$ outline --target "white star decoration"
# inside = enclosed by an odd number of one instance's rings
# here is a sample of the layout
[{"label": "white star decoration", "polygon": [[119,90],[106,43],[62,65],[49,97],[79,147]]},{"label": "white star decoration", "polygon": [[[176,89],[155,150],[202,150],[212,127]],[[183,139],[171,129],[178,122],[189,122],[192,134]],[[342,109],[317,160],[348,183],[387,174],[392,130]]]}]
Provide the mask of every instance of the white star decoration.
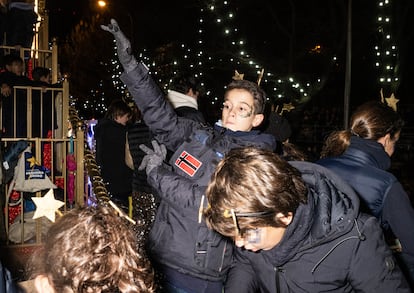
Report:
[{"label": "white star decoration", "polygon": [[54,196],[53,189],[51,189],[42,197],[32,197],[32,199],[36,206],[36,210],[33,219],[36,219],[44,216],[48,218],[50,221],[55,222],[55,213],[62,214],[59,210],[59,208],[63,206],[64,202],[55,199]]}]

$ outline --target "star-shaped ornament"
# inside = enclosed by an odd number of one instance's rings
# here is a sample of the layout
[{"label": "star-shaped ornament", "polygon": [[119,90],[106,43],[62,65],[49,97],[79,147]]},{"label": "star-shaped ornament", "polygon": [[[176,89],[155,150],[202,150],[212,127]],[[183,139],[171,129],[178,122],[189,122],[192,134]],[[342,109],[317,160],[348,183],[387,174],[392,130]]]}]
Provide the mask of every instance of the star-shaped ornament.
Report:
[{"label": "star-shaped ornament", "polygon": [[39,164],[34,156],[33,156],[29,158],[28,157],[27,162],[31,163],[30,164],[30,168],[31,168],[36,165],[38,166],[41,164]]},{"label": "star-shaped ornament", "polygon": [[233,77],[231,78],[234,80],[243,80],[244,78],[244,74],[240,74],[236,69],[235,72],[235,73]]},{"label": "star-shaped ornament", "polygon": [[291,110],[295,109],[295,106],[291,103],[284,103],[282,109],[281,114],[286,111],[286,112],[290,112]]},{"label": "star-shaped ornament", "polygon": [[394,94],[392,93],[390,97],[389,98],[385,98],[387,105],[392,108],[396,113],[397,110],[397,104],[399,101],[399,99],[396,99]]},{"label": "star-shaped ornament", "polygon": [[64,202],[55,199],[54,196],[53,189],[51,189],[42,197],[32,197],[32,199],[36,206],[36,210],[33,219],[36,219],[44,216],[48,218],[50,221],[55,222],[55,213],[58,213],[61,217],[62,213],[58,209],[63,206]]}]

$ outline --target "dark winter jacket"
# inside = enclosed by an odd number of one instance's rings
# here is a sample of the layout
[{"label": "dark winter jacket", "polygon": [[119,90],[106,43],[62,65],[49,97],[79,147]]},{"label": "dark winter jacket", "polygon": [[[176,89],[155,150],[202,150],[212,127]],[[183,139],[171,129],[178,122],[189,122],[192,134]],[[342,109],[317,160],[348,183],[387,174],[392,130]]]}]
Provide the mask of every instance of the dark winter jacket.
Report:
[{"label": "dark winter jacket", "polygon": [[238,248],[236,254],[236,261],[229,273],[226,285],[226,292],[273,292],[377,292],[410,292],[399,268],[395,264],[392,254],[385,242],[379,224],[374,217],[359,213],[359,200],[351,187],[330,171],[318,165],[305,162],[291,162],[291,164],[302,172],[302,176],[308,187],[308,202],[304,205],[300,205],[295,214],[292,223],[288,226],[280,243],[270,250],[266,251],[253,252]]},{"label": "dark winter jacket", "polygon": [[125,204],[128,202],[128,196],[131,195],[132,189],[132,170],[125,164],[125,148],[127,127],[110,119],[104,118],[99,120],[95,128],[96,150],[96,159],[97,163],[101,168],[101,174],[104,181],[108,184],[107,188],[111,195],[113,195],[115,199],[120,200]]},{"label": "dark winter jacket", "polygon": [[145,123],[149,126],[156,139],[174,153],[170,160],[173,171],[160,167],[153,170],[148,177],[149,183],[154,186],[162,200],[150,236],[149,249],[154,260],[179,272],[203,279],[215,281],[222,281],[225,277],[232,258],[232,244],[215,232],[208,229],[200,213],[207,204],[203,194],[216,165],[231,148],[250,145],[273,150],[275,146],[274,138],[270,135],[262,134],[258,131],[242,132],[234,132],[218,126],[212,128],[192,120],[178,117],[174,110],[161,91],[148,74],[148,70],[141,64],[131,73],[124,73],[121,78],[127,86],[143,114]]},{"label": "dark winter jacket", "polygon": [[[13,86],[34,86],[33,82],[25,76],[19,76],[9,71],[5,71],[0,74],[0,85],[5,84],[12,88],[12,91],[11,95],[7,96],[0,95],[2,111],[2,125],[4,133],[3,134],[4,137],[27,137],[27,90],[21,88],[13,90]],[[16,123],[16,130],[14,127],[14,120]],[[16,100],[13,100],[15,96]]]},{"label": "dark winter jacket", "polygon": [[34,34],[34,26],[37,21],[38,16],[34,10],[34,5],[29,3],[24,3],[12,2],[9,6],[9,10],[7,16],[7,20],[6,45],[11,46],[19,45],[25,48],[29,48],[31,47]]},{"label": "dark winter jacket", "polygon": [[133,173],[132,186],[133,191],[138,191],[152,194],[152,189],[149,185],[147,181],[147,176],[145,170],[138,170],[143,158],[146,154],[140,149],[139,145],[144,144],[151,148],[151,140],[152,136],[147,126],[142,122],[137,122],[132,125],[128,126],[127,136],[128,140],[129,148],[132,158],[134,167]]},{"label": "dark winter jacket", "polygon": [[9,270],[0,262],[0,292],[3,293],[23,293],[26,291],[21,288],[15,283]]},{"label": "dark winter jacket", "polygon": [[411,267],[411,278],[414,285],[414,210],[407,194],[394,175],[386,171],[391,166],[391,160],[381,144],[375,141],[360,138],[356,136],[352,136],[350,145],[347,149],[341,156],[337,157],[322,159],[318,163],[332,170],[350,184],[357,193],[364,204],[367,211],[379,219],[384,230],[391,229],[393,233],[400,241],[403,248],[402,257],[407,266]]}]

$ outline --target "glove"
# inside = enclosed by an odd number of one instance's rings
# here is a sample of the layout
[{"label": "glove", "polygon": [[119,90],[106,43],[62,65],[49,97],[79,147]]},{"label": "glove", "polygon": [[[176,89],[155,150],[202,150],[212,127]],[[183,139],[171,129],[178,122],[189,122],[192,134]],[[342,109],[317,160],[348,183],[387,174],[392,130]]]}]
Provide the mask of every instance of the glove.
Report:
[{"label": "glove", "polygon": [[106,25],[101,25],[102,29],[111,33],[112,33],[116,41],[117,51],[119,60],[123,67],[126,72],[130,72],[135,69],[137,65],[137,61],[132,54],[131,43],[126,37],[120,29],[118,24],[116,20],[111,19],[110,24]]},{"label": "glove", "polygon": [[152,142],[153,150],[152,150],[143,144],[139,145],[140,149],[146,153],[139,167],[138,168],[139,171],[146,169],[147,176],[155,167],[161,166],[166,157],[167,151],[165,145],[161,144],[158,144],[157,141],[153,140]]}]

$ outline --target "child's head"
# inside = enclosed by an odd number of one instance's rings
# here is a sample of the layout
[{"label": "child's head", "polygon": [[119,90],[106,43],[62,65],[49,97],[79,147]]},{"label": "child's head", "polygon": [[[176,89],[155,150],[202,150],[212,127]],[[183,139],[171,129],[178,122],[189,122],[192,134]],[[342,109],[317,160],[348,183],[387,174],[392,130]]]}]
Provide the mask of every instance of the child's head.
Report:
[{"label": "child's head", "polygon": [[201,85],[198,79],[193,76],[189,75],[181,74],[182,75],[177,75],[172,81],[169,87],[169,90],[173,90],[192,97],[196,99],[198,98],[201,90]]},{"label": "child's head", "polygon": [[32,72],[32,76],[34,81],[39,81],[47,83],[50,83],[50,71],[48,68],[42,67],[35,67]]},{"label": "child's head", "polygon": [[266,97],[264,92],[256,83],[245,80],[235,80],[228,85],[225,93],[222,114],[222,126],[233,131],[249,131],[253,128],[259,126],[262,122],[264,118],[264,112]]},{"label": "child's head", "polygon": [[70,211],[54,223],[48,232],[45,244],[39,255],[36,255],[37,269],[35,281],[35,285],[38,292],[72,292],[153,292],[153,273],[148,261],[136,252],[136,239],[124,219],[118,216],[112,207],[89,207],[83,209]]},{"label": "child's head", "polygon": [[387,105],[378,101],[369,101],[359,106],[352,114],[350,120],[350,127],[346,130],[332,132],[327,138],[322,149],[321,154],[322,158],[326,157],[339,156],[346,150],[350,143],[350,139],[352,135],[365,139],[376,141],[383,145],[386,152],[390,157],[394,152],[395,146],[400,136],[401,131],[404,125],[404,122],[400,115]]},{"label": "child's head", "polygon": [[126,125],[132,115],[132,111],[128,104],[122,100],[121,99],[117,99],[112,101],[106,113],[105,117],[112,120],[117,122],[123,125]]},{"label": "child's head", "polygon": [[210,207],[205,212],[207,222],[213,229],[226,236],[234,238],[237,246],[243,246],[247,249],[255,250],[262,249],[270,249],[279,242],[287,226],[291,221],[296,210],[301,203],[305,203],[307,199],[307,189],[301,177],[300,172],[273,152],[250,147],[231,150],[218,165],[208,186],[206,193]]},{"label": "child's head", "polygon": [[11,72],[19,76],[21,76],[23,73],[23,69],[24,63],[21,57],[17,55],[11,54],[10,55],[6,55],[4,58],[5,67],[7,71]]}]

